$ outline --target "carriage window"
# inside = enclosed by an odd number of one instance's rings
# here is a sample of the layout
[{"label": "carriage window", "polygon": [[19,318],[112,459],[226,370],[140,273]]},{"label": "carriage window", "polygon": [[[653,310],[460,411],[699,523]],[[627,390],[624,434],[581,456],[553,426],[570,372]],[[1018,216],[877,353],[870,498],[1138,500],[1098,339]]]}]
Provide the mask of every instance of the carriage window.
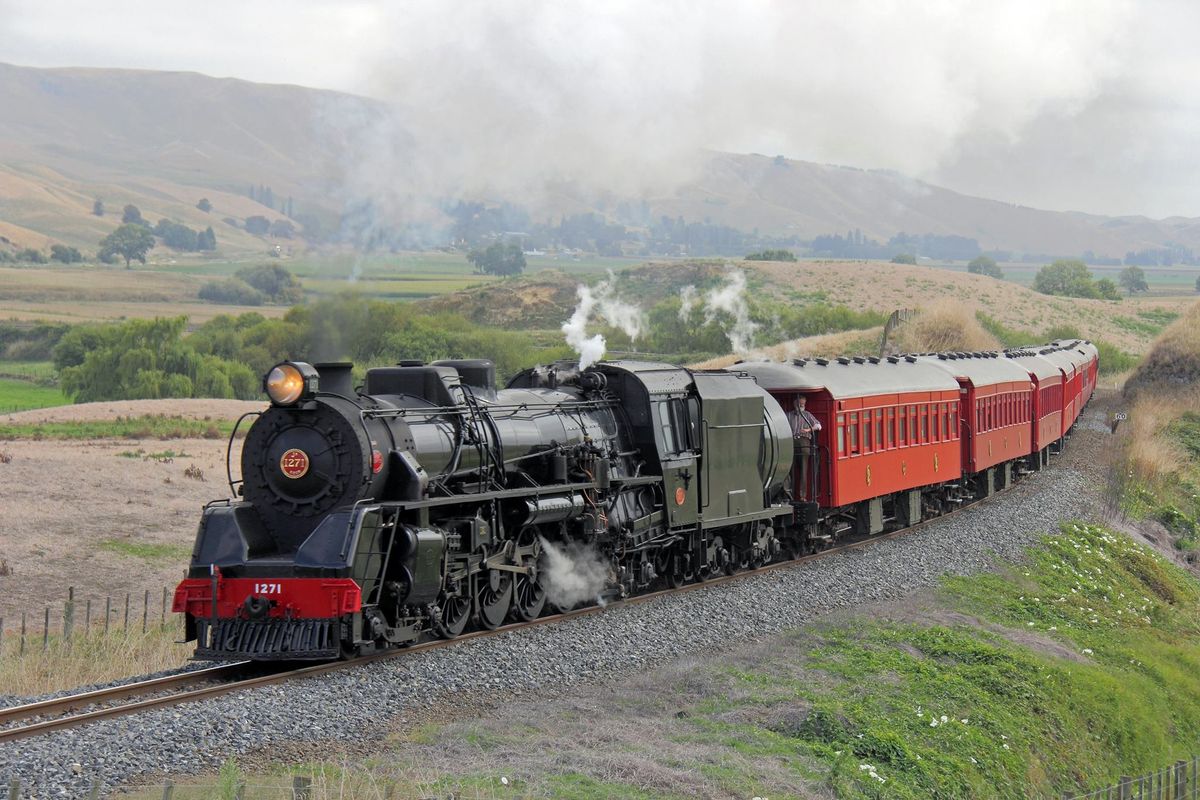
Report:
[{"label": "carriage window", "polygon": [[950,407],[949,418],[949,423],[950,439],[959,439],[959,430],[957,420],[957,404],[952,403]]},{"label": "carriage window", "polygon": [[864,411],[862,414],[862,450],[869,453],[871,449],[871,411]]},{"label": "carriage window", "polygon": [[910,444],[914,444],[918,443],[918,424],[917,406],[911,404],[908,408],[909,424],[909,440]]},{"label": "carriage window", "polygon": [[942,436],[942,440],[948,440],[950,437],[950,433],[949,418],[946,404],[942,403],[939,408],[939,414],[941,418]]},{"label": "carriage window", "polygon": [[849,448],[851,455],[855,454],[858,450],[858,445],[857,430],[858,430],[857,421],[858,417],[857,413],[850,413],[849,438]]},{"label": "carriage window", "polygon": [[896,441],[895,424],[895,409],[890,408],[886,410],[887,420],[887,441],[886,446],[890,448],[894,446]]},{"label": "carriage window", "polygon": [[929,441],[929,406],[923,403],[920,407],[921,431],[921,440],[924,444]]},{"label": "carriage window", "polygon": [[844,430],[845,419],[844,415],[837,415],[837,451],[839,455],[844,454],[845,450],[845,428]]},{"label": "carriage window", "polygon": [[897,429],[898,433],[898,437],[897,442],[899,446],[905,446],[907,438],[907,417],[905,411],[905,407],[901,406],[897,411],[898,425]]},{"label": "carriage window", "polygon": [[884,411],[879,409],[874,412],[875,426],[875,446],[877,450],[885,449],[885,444],[883,430]]}]

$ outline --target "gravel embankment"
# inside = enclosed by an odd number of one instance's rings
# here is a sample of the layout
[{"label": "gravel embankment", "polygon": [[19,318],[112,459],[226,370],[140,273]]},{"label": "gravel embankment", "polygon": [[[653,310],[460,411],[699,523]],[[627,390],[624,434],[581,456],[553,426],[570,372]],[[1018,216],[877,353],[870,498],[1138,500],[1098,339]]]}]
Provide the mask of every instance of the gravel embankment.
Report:
[{"label": "gravel embankment", "polygon": [[1030,476],[1012,491],[906,536],[789,569],[749,576],[739,581],[598,614],[306,680],[272,686],[15,743],[0,753],[0,781],[16,777],[45,797],[81,795],[96,775],[112,786],[143,773],[190,772],[213,768],[229,756],[287,742],[354,741],[380,733],[396,719],[418,716],[435,704],[453,704],[456,694],[474,699],[489,691],[516,692],[569,686],[643,671],[684,655],[727,648],[742,640],[797,627],[831,610],[901,597],[917,589],[933,586],[944,573],[966,574],[984,570],[998,558],[1012,558],[1063,520],[1092,516],[1096,465],[1101,435],[1095,429],[1075,438],[1072,450],[1050,470]]}]

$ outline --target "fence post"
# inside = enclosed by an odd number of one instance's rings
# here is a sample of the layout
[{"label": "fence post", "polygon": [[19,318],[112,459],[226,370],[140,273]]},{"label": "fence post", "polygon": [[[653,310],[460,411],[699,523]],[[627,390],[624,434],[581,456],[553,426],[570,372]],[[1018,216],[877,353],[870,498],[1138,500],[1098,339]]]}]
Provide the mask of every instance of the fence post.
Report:
[{"label": "fence post", "polygon": [[293,777],[292,788],[292,796],[293,800],[309,800],[310,796],[311,778],[297,775]]},{"label": "fence post", "polygon": [[111,596],[106,597],[105,610],[104,633],[106,634],[109,632],[111,615]]},{"label": "fence post", "polygon": [[19,655],[23,655],[25,651],[26,635],[26,612],[22,611],[20,641]]},{"label": "fence post", "polygon": [[160,623],[165,625],[168,599],[168,592],[167,587],[164,586],[162,590],[162,607]]},{"label": "fence post", "polygon": [[68,597],[64,607],[63,622],[63,632],[64,640],[69,640],[72,636],[74,624],[74,586],[68,588]]},{"label": "fence post", "polygon": [[9,800],[19,800],[21,787],[20,780],[15,778],[10,782],[8,796]]},{"label": "fence post", "polygon": [[130,604],[130,593],[127,592],[125,600],[124,615],[124,627],[127,634],[129,626]]},{"label": "fence post", "polygon": [[172,800],[174,789],[174,783],[169,779],[164,783],[163,790],[162,800]]},{"label": "fence post", "polygon": [[48,648],[48,640],[50,617],[50,610],[47,605],[44,612],[43,650],[45,652]]},{"label": "fence post", "polygon": [[92,610],[92,601],[90,597],[86,600],[85,609],[85,635],[90,633]]},{"label": "fence post", "polygon": [[1118,800],[1132,800],[1132,777],[1122,775],[1120,778],[1118,785]]},{"label": "fence post", "polygon": [[0,615],[0,656],[3,652],[4,632],[4,618]]},{"label": "fence post", "polygon": [[144,635],[147,631],[148,627],[148,611],[150,596],[149,588],[144,591],[144,605],[143,609],[142,632]]}]

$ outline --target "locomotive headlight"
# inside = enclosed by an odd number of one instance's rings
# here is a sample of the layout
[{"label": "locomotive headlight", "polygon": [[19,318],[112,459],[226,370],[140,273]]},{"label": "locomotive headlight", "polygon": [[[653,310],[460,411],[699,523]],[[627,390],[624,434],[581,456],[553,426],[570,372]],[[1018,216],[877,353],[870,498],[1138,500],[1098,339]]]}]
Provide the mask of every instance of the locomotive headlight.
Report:
[{"label": "locomotive headlight", "polygon": [[264,378],[264,388],[270,399],[275,405],[291,405],[304,398],[311,397],[318,389],[318,372],[310,365],[303,362],[282,362],[274,367]]}]

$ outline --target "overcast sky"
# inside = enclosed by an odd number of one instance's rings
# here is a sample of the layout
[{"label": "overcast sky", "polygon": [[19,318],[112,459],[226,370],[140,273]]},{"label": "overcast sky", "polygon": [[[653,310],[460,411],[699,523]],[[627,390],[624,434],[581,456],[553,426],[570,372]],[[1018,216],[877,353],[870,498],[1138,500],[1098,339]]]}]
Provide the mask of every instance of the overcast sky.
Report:
[{"label": "overcast sky", "polygon": [[1102,213],[1200,216],[1200,3],[1179,0],[982,0],[783,2],[764,0],[622,0],[363,2],[207,0],[203,3],[88,2],[0,0],[0,61],[31,66],[86,66],[181,70],[342,90],[395,102],[439,172],[473,173],[479,165],[508,164],[514,173],[628,189],[661,189],[686,174],[691,151],[709,148],[894,170],[968,193],[1049,209]]}]

